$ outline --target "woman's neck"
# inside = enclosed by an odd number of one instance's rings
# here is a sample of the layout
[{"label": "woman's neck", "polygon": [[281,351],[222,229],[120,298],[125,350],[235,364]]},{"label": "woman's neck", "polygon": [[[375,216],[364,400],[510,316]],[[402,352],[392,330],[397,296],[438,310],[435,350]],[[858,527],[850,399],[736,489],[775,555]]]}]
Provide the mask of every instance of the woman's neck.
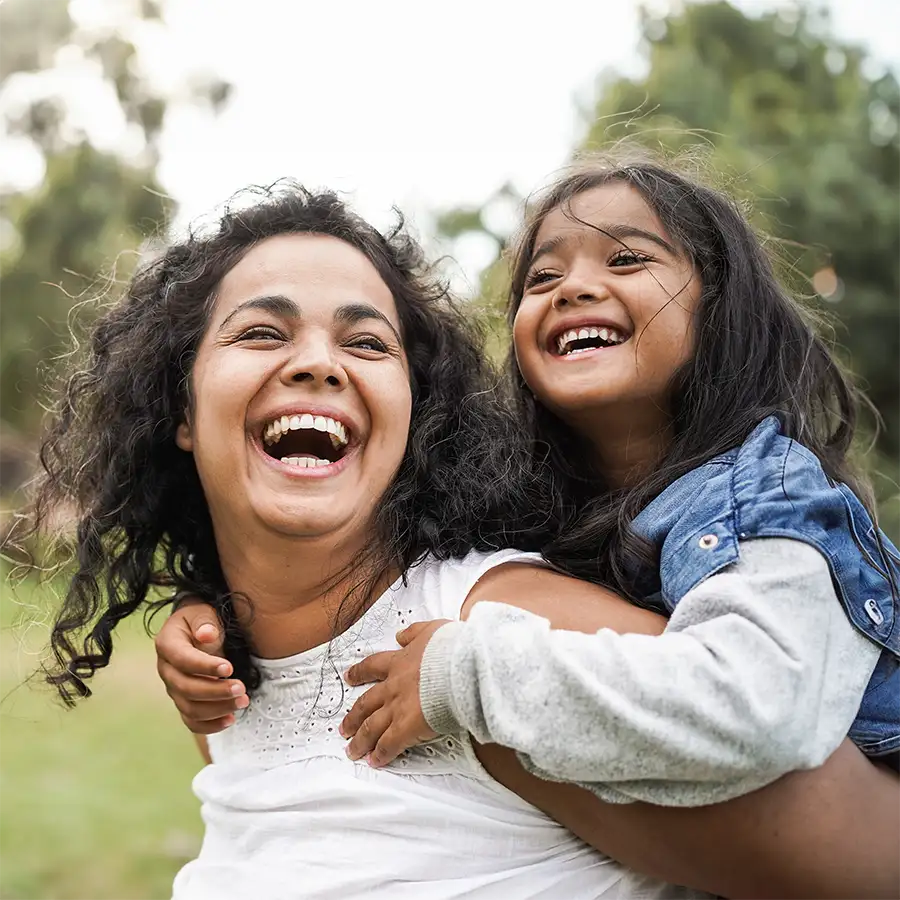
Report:
[{"label": "woman's neck", "polygon": [[386,573],[379,579],[372,596],[365,597],[356,592],[348,599],[352,586],[367,583],[367,573],[359,569],[360,552],[365,546],[364,540],[342,541],[331,535],[326,538],[290,538],[268,535],[266,540],[217,540],[223,573],[230,590],[249,599],[249,604],[236,600],[235,609],[238,620],[250,636],[254,653],[264,658],[278,658],[292,655],[322,644],[351,625],[361,613],[392,582],[394,573]]}]

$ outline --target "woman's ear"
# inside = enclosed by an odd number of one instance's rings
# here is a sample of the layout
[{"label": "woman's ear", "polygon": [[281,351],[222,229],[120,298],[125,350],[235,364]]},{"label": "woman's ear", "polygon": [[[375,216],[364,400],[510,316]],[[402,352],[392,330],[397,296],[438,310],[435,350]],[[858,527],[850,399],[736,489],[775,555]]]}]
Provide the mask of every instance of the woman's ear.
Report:
[{"label": "woman's ear", "polygon": [[186,415],[184,421],[178,425],[175,439],[176,445],[181,449],[187,452],[193,452],[193,439],[191,426],[188,418]]}]

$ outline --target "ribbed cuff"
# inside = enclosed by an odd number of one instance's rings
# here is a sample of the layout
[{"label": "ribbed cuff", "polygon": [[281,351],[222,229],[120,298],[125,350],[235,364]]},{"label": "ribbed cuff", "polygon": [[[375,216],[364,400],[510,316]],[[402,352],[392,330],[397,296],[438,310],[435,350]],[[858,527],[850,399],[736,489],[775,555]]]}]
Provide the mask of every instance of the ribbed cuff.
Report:
[{"label": "ribbed cuff", "polygon": [[450,622],[441,627],[434,633],[426,647],[420,669],[419,697],[423,715],[428,725],[438,734],[458,734],[464,730],[459,721],[452,701],[451,668],[453,651],[456,639],[465,623],[460,622]]}]

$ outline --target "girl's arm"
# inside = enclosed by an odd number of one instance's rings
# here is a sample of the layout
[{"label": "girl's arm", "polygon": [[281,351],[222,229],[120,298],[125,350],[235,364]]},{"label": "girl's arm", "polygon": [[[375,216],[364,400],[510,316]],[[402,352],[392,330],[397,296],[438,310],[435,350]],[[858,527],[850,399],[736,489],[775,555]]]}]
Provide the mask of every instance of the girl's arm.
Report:
[{"label": "girl's arm", "polygon": [[210,753],[206,736],[202,734],[194,734],[194,738],[201,756],[206,764],[208,765],[212,764],[212,759]]},{"label": "girl's arm", "polygon": [[[897,778],[873,765],[847,740],[821,769],[789,775],[764,789],[718,805],[693,808],[669,808],[641,803],[609,804],[575,785],[540,780],[525,770],[515,752],[492,743],[475,747],[484,767],[497,780],[544,811],[593,846],[639,872],[733,898],[792,897],[900,897],[900,795]],[[664,618],[634,607],[602,588],[522,565],[510,565],[490,571],[472,592],[463,610],[464,616],[501,589],[520,607],[550,620],[555,627],[590,632],[605,628],[650,635],[659,634],[666,624]],[[402,640],[405,650],[373,656],[353,668],[387,679],[367,693],[372,694],[393,682],[391,692],[401,714],[394,724],[422,720],[418,700],[419,663],[429,638],[451,626],[437,622],[411,626],[417,637]],[[522,655],[515,669],[544,671],[545,660]],[[538,725],[532,738],[538,743],[548,734]],[[540,723],[544,711],[532,709],[531,721]],[[552,708],[566,708],[563,697]]]},{"label": "girl's arm", "polygon": [[[599,589],[544,569],[515,564],[493,570],[476,585],[463,608],[470,621],[445,625],[432,636],[421,664],[420,699],[427,722],[436,733],[470,731],[478,741],[516,748],[525,767],[538,776],[585,785],[611,803],[641,800],[662,805],[695,806],[724,801],[762,787],[790,771],[820,766],[848,734],[879,650],[852,628],[835,595],[826,561],[814,550],[800,542],[776,539],[742,544],[742,561],[702,583],[681,600],[662,636],[620,621],[650,615]],[[595,597],[575,614],[571,605],[577,596]]]},{"label": "girl's arm", "polygon": [[[591,844],[636,871],[731,898],[835,898],[900,897],[900,779],[872,763],[847,739],[821,768],[790,774],[760,790],[720,804],[689,808],[660,807],[644,803],[610,804],[573,785],[544,781],[525,771],[514,751],[494,744],[476,746],[477,755],[492,776]],[[574,579],[565,579],[565,599],[546,600],[548,581],[562,578],[553,573],[513,564],[490,571],[471,593],[462,613],[466,617],[482,598],[496,595],[502,581],[522,608],[550,619],[554,627],[592,632],[601,628],[658,635],[666,624],[664,618],[629,605],[613,593]]]}]

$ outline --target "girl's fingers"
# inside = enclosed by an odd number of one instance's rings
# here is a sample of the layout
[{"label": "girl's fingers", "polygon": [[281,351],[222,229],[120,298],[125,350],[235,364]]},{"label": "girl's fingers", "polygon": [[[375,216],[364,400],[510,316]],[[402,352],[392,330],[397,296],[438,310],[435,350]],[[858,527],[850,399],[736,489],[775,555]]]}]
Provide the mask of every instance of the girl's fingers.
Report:
[{"label": "girl's fingers", "polygon": [[232,665],[220,656],[223,651],[223,633],[213,608],[207,604],[189,600],[171,614],[154,640],[158,656],[187,674],[227,677],[232,674]]},{"label": "girl's fingers", "polygon": [[387,678],[390,670],[390,665],[398,651],[382,651],[372,655],[348,669],[345,675],[346,682],[351,686],[383,681]]},{"label": "girl's fingers", "polygon": [[222,649],[223,633],[220,621],[214,608],[197,597],[188,595],[181,600],[178,607],[170,616],[169,620],[174,627],[179,627],[184,630],[196,640],[207,645],[210,652],[221,655]]},{"label": "girl's fingers", "polygon": [[184,633],[177,634],[171,631],[167,633],[164,627],[156,637],[156,647],[159,663],[165,662],[181,672],[190,675],[198,675],[213,678],[221,678],[231,676],[233,669],[231,664],[226,660],[194,646],[189,637]]},{"label": "girl's fingers", "polygon": [[182,715],[183,722],[192,733],[207,735],[217,733],[234,724],[235,718],[233,714],[230,714],[217,719],[208,721],[197,721]]},{"label": "girl's fingers", "polygon": [[378,710],[362,722],[355,735],[346,748],[347,756],[352,760],[358,760],[365,756],[375,747],[382,735],[391,723],[391,713],[383,708]]},{"label": "girl's fingers", "polygon": [[395,725],[391,724],[384,732],[369,756],[369,764],[376,768],[386,765],[395,759],[409,747],[417,742],[406,740]]},{"label": "girl's fingers", "polygon": [[354,737],[367,718],[383,706],[385,697],[383,685],[379,684],[368,690],[358,698],[339,726],[339,733],[346,738]]},{"label": "girl's fingers", "polygon": [[173,700],[183,719],[198,723],[207,723],[234,714],[237,710],[245,708],[249,703],[249,699],[245,697],[233,700],[214,702],[206,702],[188,701],[176,696]]},{"label": "girl's fingers", "polygon": [[241,681],[188,675],[163,660],[158,660],[158,672],[166,687],[168,693],[172,698],[180,697],[187,701],[212,702],[231,700],[246,695],[245,687]]}]

